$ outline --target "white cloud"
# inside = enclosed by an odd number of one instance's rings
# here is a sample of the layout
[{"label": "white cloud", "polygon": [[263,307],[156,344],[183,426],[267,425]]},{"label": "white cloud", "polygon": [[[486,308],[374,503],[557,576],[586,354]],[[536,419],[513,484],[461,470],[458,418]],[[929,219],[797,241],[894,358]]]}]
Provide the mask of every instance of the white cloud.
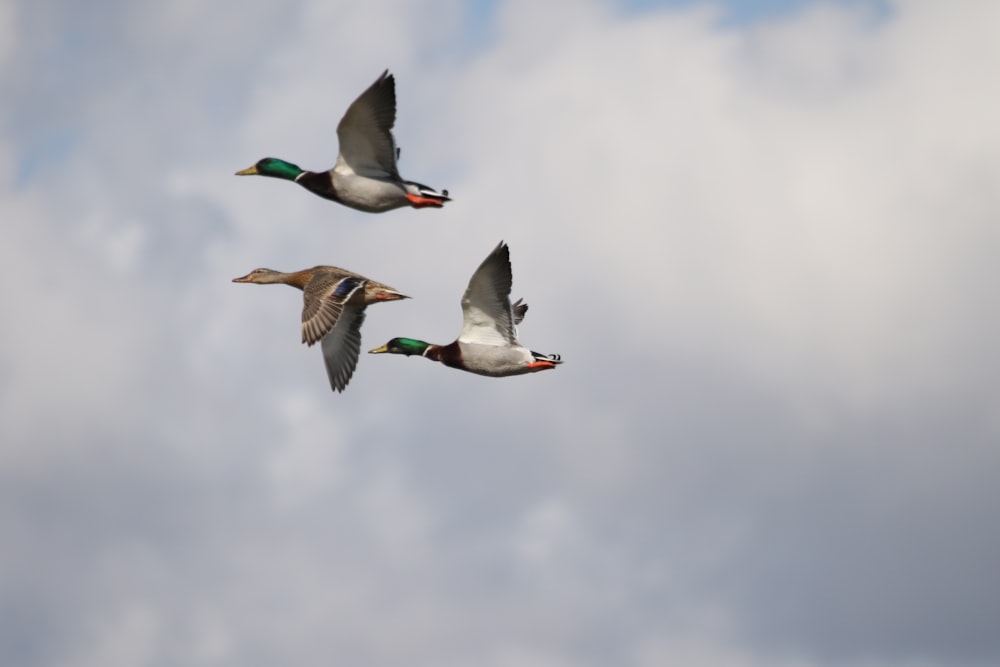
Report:
[{"label": "white cloud", "polygon": [[565,503],[558,500],[550,499],[533,508],[524,520],[514,546],[515,554],[528,565],[544,565],[559,557],[565,557],[575,547],[580,547],[579,528],[571,510]]},{"label": "white cloud", "polygon": [[[629,13],[605,3],[545,6],[516,1],[498,4],[489,42],[469,48],[458,3],[198,7],[194,5],[102,7],[114,30],[96,31],[96,21],[14,5],[15,34],[45,35],[15,59],[0,57],[0,83],[16,102],[0,112],[1,262],[7,278],[0,294],[0,527],[13,546],[1,572],[0,645],[15,646],[17,664],[309,664],[334,657],[345,664],[730,665],[972,665],[996,662],[1000,647],[986,621],[999,614],[994,572],[1000,541],[991,519],[998,429],[996,263],[1000,139],[995,8],[987,3],[900,3],[880,17],[860,6],[819,4],[791,16],[721,29],[713,8]],[[290,270],[330,262],[394,285],[415,299],[370,309],[365,344],[407,334],[447,343],[459,330],[459,298],[472,271],[501,237],[511,243],[515,294],[532,304],[519,336],[535,350],[562,353],[567,362],[553,372],[493,382],[416,359],[364,356],[347,393],[330,394],[319,353],[298,343],[299,292],[230,283],[257,265]],[[276,181],[231,176],[265,154],[319,169],[332,164],[342,109],[386,66],[396,71],[403,175],[451,190],[456,200],[443,210],[361,215]]]},{"label": "white cloud", "polygon": [[347,435],[333,418],[324,413],[324,407],[316,395],[291,395],[278,398],[278,410],[283,422],[282,427],[283,437],[281,441],[271,443],[266,465],[267,474],[273,485],[276,502],[283,509],[293,509],[310,500],[315,500],[318,494],[334,489],[344,474],[344,454],[346,447]]},{"label": "white cloud", "polygon": [[137,604],[119,611],[114,619],[103,619],[96,624],[95,641],[79,663],[88,667],[124,667],[128,665],[144,665],[151,664],[156,651],[158,625],[157,612],[149,606]]},{"label": "white cloud", "polygon": [[[920,391],[950,371],[938,362],[961,334],[968,314],[953,296],[976,285],[962,285],[968,237],[990,238],[985,190],[967,194],[968,180],[986,182],[993,167],[978,157],[952,165],[928,162],[929,156],[953,150],[955,133],[921,103],[899,104],[902,95],[940,104],[935,79],[909,80],[911,63],[884,49],[908,25],[873,25],[840,9],[825,6],[775,27],[763,26],[750,33],[707,31],[709,15],[678,21],[666,13],[634,26],[584,14],[561,31],[565,48],[519,69],[502,101],[481,86],[462,89],[459,115],[479,121],[457,145],[491,157],[482,162],[476,204],[501,199],[505,183],[516,192],[517,209],[533,211],[507,222],[508,210],[484,203],[473,217],[483,226],[512,228],[535,241],[537,257],[549,243],[571,245],[574,269],[557,272],[536,288],[565,293],[582,280],[603,308],[606,337],[616,335],[633,345],[663,345],[691,354],[721,355],[725,366],[744,366],[763,383],[802,384],[801,370],[828,397],[874,407],[900,389]],[[523,49],[508,49],[481,61],[470,77],[493,86]],[[513,43],[535,42],[531,20],[513,23]],[[924,38],[922,19],[914,19],[913,37],[900,48],[917,51]],[[954,69],[974,70],[983,57],[977,46]],[[969,98],[948,95],[956,121]],[[978,139],[998,142],[989,123],[981,123]],[[617,326],[642,308],[642,326]],[[587,58],[587,50],[622,54],[615,58]],[[688,39],[670,39],[678,25],[688,29]],[[899,383],[899,372],[914,374],[916,382]],[[972,106],[996,107],[996,96]],[[697,48],[689,48],[690,34],[699,35]],[[646,32],[660,39],[636,40]]]}]

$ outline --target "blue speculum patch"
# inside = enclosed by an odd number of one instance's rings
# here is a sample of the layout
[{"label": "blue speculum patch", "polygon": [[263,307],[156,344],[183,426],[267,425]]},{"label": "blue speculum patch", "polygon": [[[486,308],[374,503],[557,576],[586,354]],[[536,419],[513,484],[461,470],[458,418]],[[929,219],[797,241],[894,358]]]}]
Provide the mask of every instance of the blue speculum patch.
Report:
[{"label": "blue speculum patch", "polygon": [[342,280],[335,289],[334,296],[338,298],[345,298],[363,281],[349,277]]}]

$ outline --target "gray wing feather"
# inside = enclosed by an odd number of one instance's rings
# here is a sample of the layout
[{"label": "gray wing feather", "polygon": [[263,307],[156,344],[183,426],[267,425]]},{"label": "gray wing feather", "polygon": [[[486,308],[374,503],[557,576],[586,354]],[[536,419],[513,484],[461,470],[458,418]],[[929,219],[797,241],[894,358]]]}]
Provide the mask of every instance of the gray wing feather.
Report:
[{"label": "gray wing feather", "polygon": [[399,180],[396,162],[397,151],[391,131],[394,125],[396,113],[396,103],[394,77],[386,71],[350,105],[337,127],[339,153],[335,171],[379,178],[389,177]]},{"label": "gray wing feather", "polygon": [[[326,336],[336,325],[344,310],[345,304],[359,289],[363,289],[366,281],[357,276],[349,275],[340,277],[317,274],[304,290],[304,304],[302,316],[302,342],[312,345]],[[344,290],[340,288],[345,282],[349,281]]]},{"label": "gray wing feather", "polygon": [[528,304],[523,303],[523,299],[520,298],[511,305],[514,318],[514,325],[516,326],[520,325],[524,318],[528,309]]},{"label": "gray wing feather", "polygon": [[331,387],[334,391],[343,392],[352,376],[358,361],[361,345],[360,329],[365,319],[365,310],[360,307],[349,305],[344,307],[341,316],[331,331],[322,338],[321,344],[326,368]]}]

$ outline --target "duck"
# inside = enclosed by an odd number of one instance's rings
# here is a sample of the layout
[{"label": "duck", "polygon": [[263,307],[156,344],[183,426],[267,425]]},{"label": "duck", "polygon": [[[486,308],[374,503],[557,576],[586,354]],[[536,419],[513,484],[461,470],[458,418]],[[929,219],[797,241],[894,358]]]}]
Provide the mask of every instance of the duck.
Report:
[{"label": "duck", "polygon": [[395,77],[386,69],[380,77],[351,104],[337,126],[339,153],[335,166],[324,172],[307,171],[292,163],[278,158],[265,157],[246,169],[237,171],[236,175],[259,175],[294,181],[316,195],[364,212],[379,213],[406,206],[417,208],[441,208],[450,198],[447,190],[438,191],[428,186],[400,178],[397,166],[399,154],[391,131],[396,117]]},{"label": "duck", "polygon": [[302,342],[310,346],[320,341],[331,389],[339,393],[345,390],[357,365],[361,344],[360,330],[366,316],[365,311],[367,305],[409,298],[398,290],[355,273],[333,266],[316,266],[312,268],[289,273],[258,267],[244,276],[232,279],[234,283],[285,284],[303,290],[304,304],[301,323]]},{"label": "duck", "polygon": [[391,339],[386,344],[368,351],[372,354],[384,353],[421,356],[449,367],[485,376],[502,377],[532,373],[552,369],[563,362],[559,354],[545,355],[531,350],[518,343],[515,328],[523,319],[529,306],[520,299],[511,304],[512,273],[508,246],[502,240],[479,266],[472,276],[462,298],[463,325],[459,338],[447,345],[432,344],[418,339],[399,337]]}]

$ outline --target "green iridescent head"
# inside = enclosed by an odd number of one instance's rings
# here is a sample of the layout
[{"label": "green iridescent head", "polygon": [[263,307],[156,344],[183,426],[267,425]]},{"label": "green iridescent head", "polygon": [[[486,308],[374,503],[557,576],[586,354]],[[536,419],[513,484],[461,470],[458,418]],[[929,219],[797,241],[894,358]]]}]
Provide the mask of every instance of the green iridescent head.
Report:
[{"label": "green iridescent head", "polygon": [[384,345],[368,351],[373,354],[382,353],[402,354],[407,356],[414,355],[422,355],[430,345],[429,343],[415,339],[405,338],[393,338]]},{"label": "green iridescent head", "polygon": [[254,165],[248,168],[236,172],[236,175],[258,175],[274,177],[293,181],[305,171],[296,165],[280,159],[268,157],[260,160]]}]

